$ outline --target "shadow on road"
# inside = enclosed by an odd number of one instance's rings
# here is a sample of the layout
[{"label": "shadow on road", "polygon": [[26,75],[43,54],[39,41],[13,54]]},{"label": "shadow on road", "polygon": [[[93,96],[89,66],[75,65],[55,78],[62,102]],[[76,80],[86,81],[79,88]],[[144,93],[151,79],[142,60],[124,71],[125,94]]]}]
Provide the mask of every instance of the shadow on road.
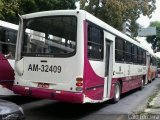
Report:
[{"label": "shadow on road", "polygon": [[[32,109],[25,111],[26,115],[29,116],[34,114],[35,116],[38,115],[40,119],[41,118],[44,119],[46,115],[48,120],[48,118],[57,119],[79,119],[84,117],[96,111],[97,111],[102,108],[105,107],[111,103],[108,101],[104,103],[99,104],[101,103],[95,104],[75,104],[60,102],[54,102],[44,106],[40,106],[33,109]],[[39,114],[40,113],[42,114]]]},{"label": "shadow on road", "polygon": [[29,97],[17,95],[13,96],[0,96],[0,99],[3,99],[17,104],[18,105],[26,104],[27,103],[35,101],[39,101],[40,99]]}]

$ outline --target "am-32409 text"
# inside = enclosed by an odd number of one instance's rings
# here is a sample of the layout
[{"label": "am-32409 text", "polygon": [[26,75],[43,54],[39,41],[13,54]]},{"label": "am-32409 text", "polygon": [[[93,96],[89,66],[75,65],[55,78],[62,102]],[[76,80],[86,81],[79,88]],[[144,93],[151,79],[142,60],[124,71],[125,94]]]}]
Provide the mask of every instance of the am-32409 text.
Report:
[{"label": "am-32409 text", "polygon": [[39,72],[38,71],[45,72],[49,72],[53,73],[51,72],[56,73],[61,73],[62,68],[61,67],[61,66],[52,65],[48,66],[50,65],[45,65],[33,64],[29,64],[28,69],[28,71],[35,71]]}]

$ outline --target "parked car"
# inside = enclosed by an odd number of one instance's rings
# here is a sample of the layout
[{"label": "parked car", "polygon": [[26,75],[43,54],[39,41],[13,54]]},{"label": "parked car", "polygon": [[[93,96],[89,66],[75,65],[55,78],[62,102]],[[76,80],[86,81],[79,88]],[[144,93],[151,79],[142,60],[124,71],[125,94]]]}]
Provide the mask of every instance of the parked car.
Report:
[{"label": "parked car", "polygon": [[23,109],[19,106],[15,104],[5,100],[0,99],[0,120],[25,120]]}]

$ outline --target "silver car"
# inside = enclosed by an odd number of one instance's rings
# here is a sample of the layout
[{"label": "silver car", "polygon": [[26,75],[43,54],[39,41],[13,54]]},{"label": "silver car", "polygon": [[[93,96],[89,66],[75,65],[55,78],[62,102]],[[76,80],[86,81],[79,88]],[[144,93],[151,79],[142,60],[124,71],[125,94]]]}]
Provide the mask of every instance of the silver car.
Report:
[{"label": "silver car", "polygon": [[9,102],[5,100],[0,99],[0,120],[25,120],[24,113],[21,107],[13,103]]}]

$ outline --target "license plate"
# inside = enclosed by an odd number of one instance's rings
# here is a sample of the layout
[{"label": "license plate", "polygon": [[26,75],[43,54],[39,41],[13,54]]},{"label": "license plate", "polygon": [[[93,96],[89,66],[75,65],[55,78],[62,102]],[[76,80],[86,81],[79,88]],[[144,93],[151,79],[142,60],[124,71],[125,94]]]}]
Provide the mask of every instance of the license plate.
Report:
[{"label": "license plate", "polygon": [[47,83],[38,83],[38,87],[41,88],[49,88],[49,84]]},{"label": "license plate", "polygon": [[57,65],[59,66],[55,65],[45,65],[33,64],[29,64],[28,69],[28,71],[32,71],[37,72],[41,71],[42,72],[46,72],[57,73],[61,73],[62,69],[61,66]]}]

